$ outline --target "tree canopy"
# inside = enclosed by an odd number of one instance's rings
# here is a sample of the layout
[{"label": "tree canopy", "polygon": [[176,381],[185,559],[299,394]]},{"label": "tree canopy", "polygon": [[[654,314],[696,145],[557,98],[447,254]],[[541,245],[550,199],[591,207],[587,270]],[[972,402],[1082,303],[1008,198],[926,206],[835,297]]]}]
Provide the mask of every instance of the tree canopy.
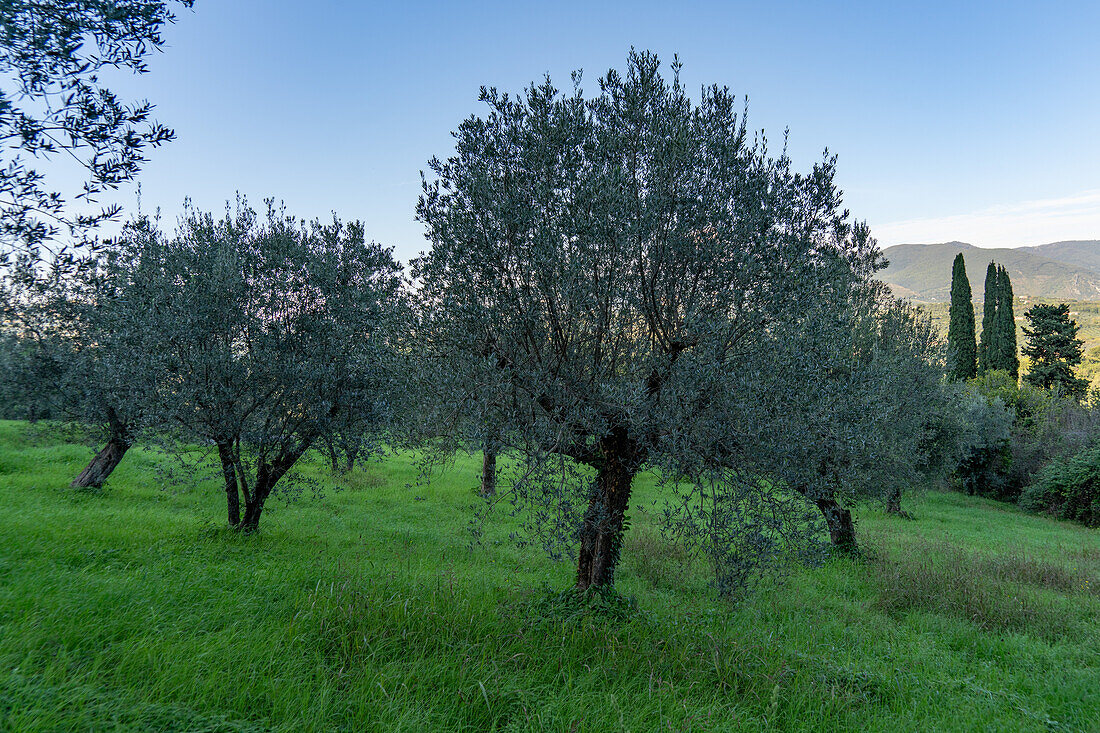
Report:
[{"label": "tree canopy", "polygon": [[1081,363],[1083,352],[1083,343],[1077,336],[1080,326],[1070,317],[1068,304],[1035,304],[1024,313],[1029,325],[1023,328],[1026,343],[1021,352],[1031,360],[1030,368],[1024,378],[1028,383],[1046,389],[1056,388],[1066,395],[1083,399],[1087,386],[1087,381],[1074,375],[1073,368]]},{"label": "tree canopy", "polygon": [[[828,157],[806,174],[795,173],[786,156],[770,157],[763,136],[751,137],[734,95],[726,87],[708,86],[694,102],[679,80],[677,63],[669,81],[652,54],[631,53],[625,74],[611,70],[599,81],[599,94],[586,99],[576,74],[572,93],[561,93],[548,79],[517,97],[483,88],[486,117],[471,116],[457,129],[455,156],[432,160],[418,209],[433,248],[414,263],[422,335],[433,416],[483,414],[491,399],[501,412],[501,442],[527,466],[508,488],[509,499],[534,508],[529,529],[555,552],[578,542],[577,588],[612,583],[634,477],[647,464],[693,489],[695,500],[679,502],[681,515],[730,510],[736,485],[762,465],[760,425],[740,421],[758,413],[743,409],[797,376],[761,373],[751,357],[770,347],[771,334],[803,317],[814,298],[868,278],[882,260],[871,238],[855,235],[834,183],[835,159]],[[450,421],[469,443],[483,434],[483,425],[453,416]]]}]

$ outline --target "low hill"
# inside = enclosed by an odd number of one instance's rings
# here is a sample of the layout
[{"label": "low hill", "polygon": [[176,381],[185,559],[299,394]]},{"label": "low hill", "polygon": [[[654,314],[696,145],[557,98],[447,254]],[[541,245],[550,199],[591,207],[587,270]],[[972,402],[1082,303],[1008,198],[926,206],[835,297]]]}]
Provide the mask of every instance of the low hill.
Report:
[{"label": "low hill", "polygon": [[1035,247],[987,249],[960,242],[933,244],[904,244],[886,248],[884,253],[891,264],[877,276],[891,285],[898,295],[924,302],[945,302],[949,300],[952,261],[959,252],[963,254],[975,300],[980,301],[983,295],[985,271],[990,261],[996,261],[1009,271],[1015,295],[1064,300],[1100,301],[1100,241],[1056,242]]}]

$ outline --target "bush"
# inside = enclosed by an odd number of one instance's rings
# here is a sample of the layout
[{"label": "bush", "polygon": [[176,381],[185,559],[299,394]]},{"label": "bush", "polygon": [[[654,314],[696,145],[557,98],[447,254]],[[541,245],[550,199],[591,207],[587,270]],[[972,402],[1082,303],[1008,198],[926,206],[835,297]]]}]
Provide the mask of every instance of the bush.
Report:
[{"label": "bush", "polygon": [[1092,448],[1067,458],[1056,459],[1040,470],[1032,484],[1024,489],[1019,502],[1020,506],[1027,510],[1049,514],[1059,518],[1079,521],[1090,527],[1100,526],[1100,448]]},{"label": "bush", "polygon": [[[967,387],[970,403],[964,401],[963,420],[969,428],[970,442],[954,472],[961,488],[968,493],[1009,502],[1018,502],[1024,486],[1032,482],[1041,468],[1051,460],[1074,454],[1093,444],[1100,433],[1100,411],[1055,393],[1026,384],[1017,384],[1010,374],[1000,371],[990,371],[968,382]],[[984,407],[974,401],[985,401]]]},{"label": "bush", "polygon": [[959,397],[958,405],[963,433],[961,437],[961,457],[954,473],[960,488],[968,494],[1000,498],[1008,496],[1011,492],[1006,479],[1011,463],[1012,412],[999,396],[988,397],[971,388]]}]

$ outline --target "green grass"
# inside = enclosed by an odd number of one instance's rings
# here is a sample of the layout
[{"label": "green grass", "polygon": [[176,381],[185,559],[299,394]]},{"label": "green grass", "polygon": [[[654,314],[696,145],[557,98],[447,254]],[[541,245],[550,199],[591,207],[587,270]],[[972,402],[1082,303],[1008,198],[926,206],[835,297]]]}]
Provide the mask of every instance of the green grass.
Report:
[{"label": "green grass", "polygon": [[[571,582],[572,569],[507,541],[512,525],[502,520],[478,547],[469,547],[468,526],[478,463],[463,459],[428,486],[416,485],[412,462],[398,457],[353,473],[349,489],[289,505],[274,504],[258,535],[244,538],[222,528],[224,505],[214,483],[181,493],[158,486],[155,454],[134,450],[101,492],[73,492],[66,485],[90,454],[89,448],[28,438],[20,423],[0,423],[0,731],[633,730],[1100,730],[1100,542],[1095,531],[1024,514],[1004,504],[936,492],[909,499],[914,522],[862,508],[857,517],[868,557],[804,570],[734,606],[717,599],[697,566],[635,510],[618,583],[621,594],[587,606],[559,593]],[[653,485],[642,480],[637,504],[653,499]]]}]

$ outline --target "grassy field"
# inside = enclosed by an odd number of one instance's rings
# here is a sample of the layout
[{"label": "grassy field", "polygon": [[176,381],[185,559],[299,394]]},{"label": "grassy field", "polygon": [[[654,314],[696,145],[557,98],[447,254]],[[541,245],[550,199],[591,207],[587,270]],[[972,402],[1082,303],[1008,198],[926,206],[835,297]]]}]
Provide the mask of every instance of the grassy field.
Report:
[{"label": "grassy field", "polygon": [[[955,494],[931,493],[909,499],[913,522],[887,516],[872,508],[858,510],[859,529],[870,556],[797,570],[783,584],[762,589],[736,607],[716,598],[704,575],[635,510],[618,586],[638,609],[611,604],[600,614],[554,597],[571,582],[572,568],[508,542],[509,523],[493,528],[482,546],[470,547],[467,530],[477,462],[463,460],[427,486],[406,487],[416,474],[410,462],[396,458],[352,473],[348,490],[273,508],[258,536],[240,537],[222,528],[224,503],[214,484],[179,493],[158,486],[155,454],[133,450],[102,491],[80,493],[65,487],[89,455],[88,447],[29,437],[20,423],[0,423],[0,731],[633,730],[1100,730],[1100,538],[1095,531],[1020,513],[1012,507]],[[643,482],[636,505],[653,500],[652,485]],[[319,461],[306,469],[325,476]]]}]

